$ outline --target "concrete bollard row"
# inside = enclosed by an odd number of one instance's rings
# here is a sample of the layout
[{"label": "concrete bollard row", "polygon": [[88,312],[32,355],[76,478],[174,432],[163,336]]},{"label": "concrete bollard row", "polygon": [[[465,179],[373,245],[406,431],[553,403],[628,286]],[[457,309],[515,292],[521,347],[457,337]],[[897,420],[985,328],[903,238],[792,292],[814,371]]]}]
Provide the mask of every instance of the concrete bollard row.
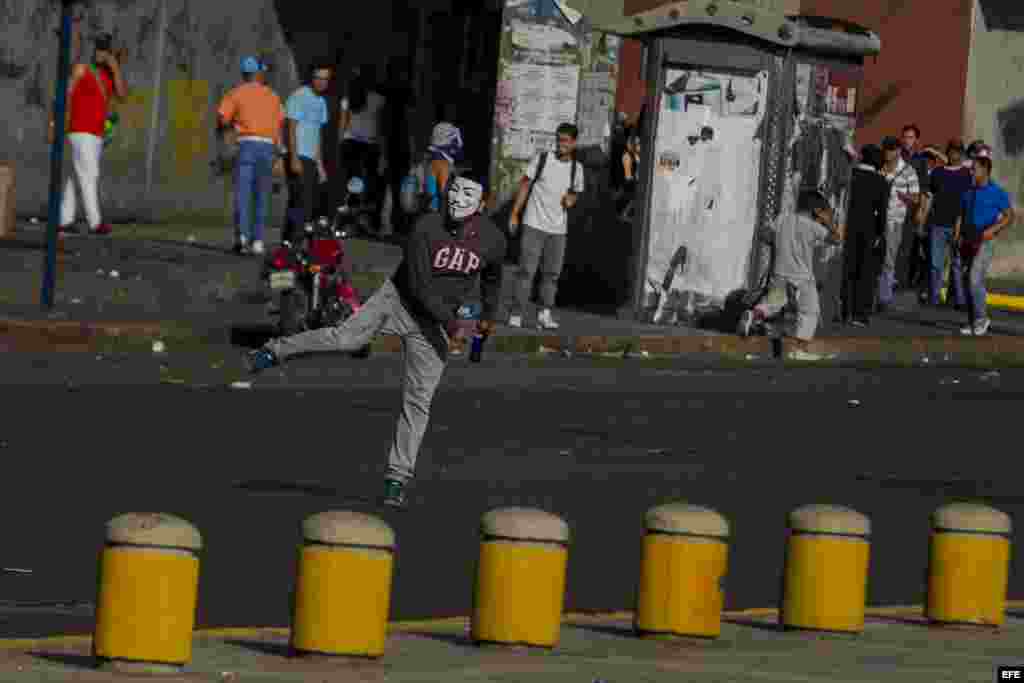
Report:
[{"label": "concrete bollard row", "polygon": [[[105,668],[148,673],[175,673],[190,661],[198,593],[200,534],[190,523],[168,514],[130,514],[109,521],[101,557],[93,655]],[[290,646],[292,656],[312,655],[379,658],[385,651],[396,538],[390,526],[378,517],[349,511],[330,511],[308,517],[302,525],[303,541],[298,551]],[[475,644],[553,648],[558,644],[564,604],[570,532],[562,518],[538,509],[513,507],[493,510],[482,517],[470,629]],[[638,636],[717,638],[720,634],[728,563],[730,523],[714,510],[679,502],[653,507],[645,514],[634,629]],[[858,634],[864,629],[870,547],[871,520],[857,511],[839,506],[808,504],[789,514],[779,621],[783,628]],[[1009,573],[1011,521],[1005,513],[981,505],[957,503],[940,507],[932,516],[925,616],[932,624],[998,626],[1004,624]]]}]

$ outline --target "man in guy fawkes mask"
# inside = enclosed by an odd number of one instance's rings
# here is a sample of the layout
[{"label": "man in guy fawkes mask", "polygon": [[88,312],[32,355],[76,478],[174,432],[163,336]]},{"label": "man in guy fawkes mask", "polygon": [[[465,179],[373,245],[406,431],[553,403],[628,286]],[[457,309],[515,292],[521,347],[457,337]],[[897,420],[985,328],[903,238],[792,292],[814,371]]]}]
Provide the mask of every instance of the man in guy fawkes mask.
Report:
[{"label": "man in guy fawkes mask", "polygon": [[[352,316],[338,325],[273,340],[248,356],[252,373],[278,365],[295,354],[355,351],[370,343],[378,334],[398,336],[403,340],[404,356],[403,406],[389,456],[383,504],[398,507],[405,505],[405,491],[412,478],[420,445],[427,429],[432,399],[446,366],[449,340],[477,333],[492,335],[501,292],[502,264],[507,248],[505,236],[482,211],[486,183],[482,177],[468,172],[451,178],[446,191],[448,205],[445,213],[427,213],[419,219],[405,247],[403,260],[394,275]],[[466,312],[479,278],[483,301],[481,318]]]}]

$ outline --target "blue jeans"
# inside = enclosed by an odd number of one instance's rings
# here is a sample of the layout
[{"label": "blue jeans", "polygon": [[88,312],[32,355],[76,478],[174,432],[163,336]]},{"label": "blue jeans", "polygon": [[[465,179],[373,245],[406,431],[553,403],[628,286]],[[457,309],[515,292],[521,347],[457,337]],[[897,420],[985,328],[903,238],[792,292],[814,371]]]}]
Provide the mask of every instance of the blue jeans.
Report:
[{"label": "blue jeans", "polygon": [[276,147],[272,144],[250,140],[244,140],[239,143],[239,150],[235,174],[235,224],[237,235],[246,239],[250,242],[262,241],[266,219],[267,199],[272,189],[272,171]]},{"label": "blue jeans", "polygon": [[969,320],[972,325],[976,322],[987,318],[987,309],[986,304],[987,292],[985,286],[985,280],[994,255],[994,249],[992,241],[987,241],[982,243],[978,252],[974,257],[967,260],[965,267],[964,283],[967,291]]},{"label": "blue jeans", "polygon": [[960,258],[958,250],[952,248],[953,227],[930,226],[930,287],[929,292],[931,305],[938,305],[940,301],[940,293],[944,280],[944,270],[947,251],[951,253],[951,267],[947,300],[953,300],[957,306],[963,306],[965,302],[963,293]]}]

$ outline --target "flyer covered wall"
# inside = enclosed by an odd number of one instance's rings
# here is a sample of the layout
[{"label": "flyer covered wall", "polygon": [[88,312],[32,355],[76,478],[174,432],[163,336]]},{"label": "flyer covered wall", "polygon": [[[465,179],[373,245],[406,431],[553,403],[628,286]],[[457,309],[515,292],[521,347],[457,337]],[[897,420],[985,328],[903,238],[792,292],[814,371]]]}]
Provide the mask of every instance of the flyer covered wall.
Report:
[{"label": "flyer covered wall", "polygon": [[652,187],[650,232],[645,288],[648,297],[656,300],[655,323],[673,324],[703,306],[719,305],[734,291],[743,287],[758,213],[758,190],[762,141],[760,135],[768,94],[768,73],[762,72],[745,76],[705,71],[671,69],[667,71],[655,142],[655,173]]}]

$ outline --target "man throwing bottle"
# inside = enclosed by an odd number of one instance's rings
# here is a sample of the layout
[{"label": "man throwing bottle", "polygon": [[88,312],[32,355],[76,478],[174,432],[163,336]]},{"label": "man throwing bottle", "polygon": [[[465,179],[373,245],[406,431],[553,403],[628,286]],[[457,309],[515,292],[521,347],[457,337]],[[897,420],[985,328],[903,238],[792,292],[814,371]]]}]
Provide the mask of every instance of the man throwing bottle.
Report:
[{"label": "man throwing bottle", "polygon": [[[450,338],[492,334],[500,297],[503,259],[507,248],[505,236],[482,212],[486,181],[474,174],[467,173],[454,177],[447,190],[447,210],[443,213],[428,213],[419,219],[406,245],[404,257],[394,275],[355,314],[335,327],[328,327],[270,341],[264,347],[249,354],[250,371],[257,372],[278,365],[293,356],[304,353],[354,351],[368,345],[378,333],[401,337],[404,350],[403,406],[389,455],[383,504],[401,508],[406,501],[405,493],[414,474],[418,452],[428,425],[431,402],[446,365]],[[479,279],[483,300],[482,321],[460,319],[474,293]]]}]

